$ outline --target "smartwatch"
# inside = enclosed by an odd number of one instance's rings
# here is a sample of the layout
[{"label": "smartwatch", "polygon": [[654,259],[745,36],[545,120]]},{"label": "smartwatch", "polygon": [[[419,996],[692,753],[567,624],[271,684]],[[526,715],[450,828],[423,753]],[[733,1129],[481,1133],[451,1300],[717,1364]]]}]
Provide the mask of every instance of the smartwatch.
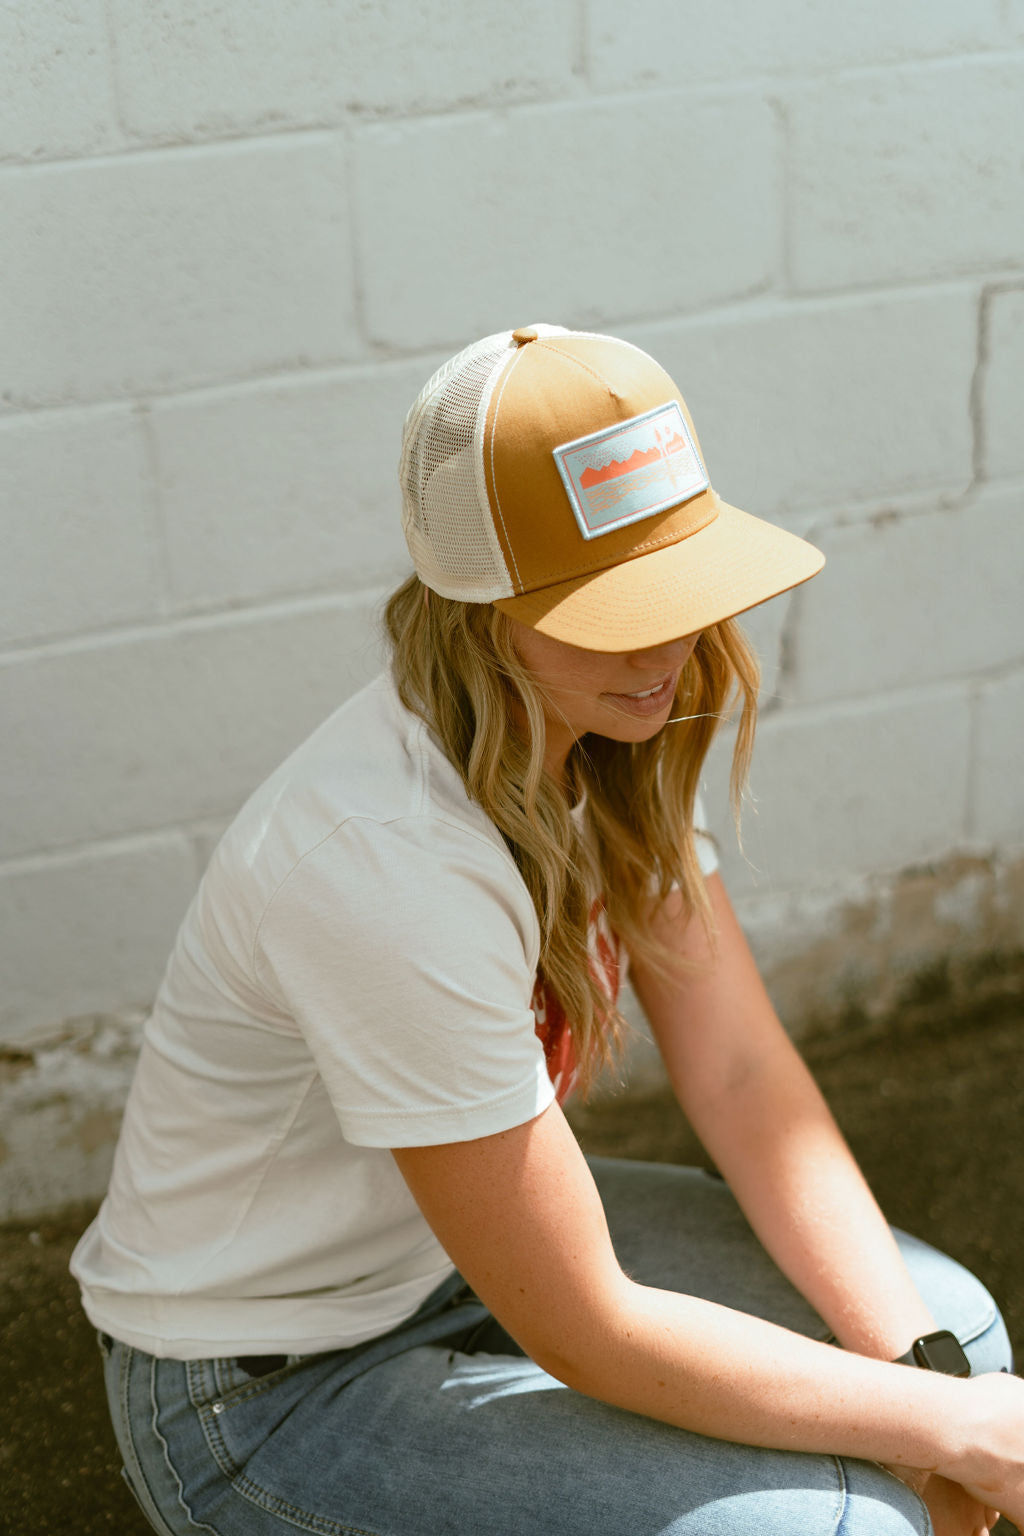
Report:
[{"label": "smartwatch", "polygon": [[960,1343],[950,1330],[940,1330],[917,1338],[910,1349],[893,1363],[904,1364],[958,1377],[969,1377],[971,1373],[970,1363]]}]

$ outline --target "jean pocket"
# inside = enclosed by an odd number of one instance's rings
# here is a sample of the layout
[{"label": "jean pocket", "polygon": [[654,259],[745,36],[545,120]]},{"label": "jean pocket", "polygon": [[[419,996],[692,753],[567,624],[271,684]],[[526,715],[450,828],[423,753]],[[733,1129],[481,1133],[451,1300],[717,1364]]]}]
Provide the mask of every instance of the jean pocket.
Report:
[{"label": "jean pocket", "polygon": [[[213,1401],[223,1402],[231,1398],[237,1393],[258,1384],[263,1381],[271,1382],[276,1372],[268,1372],[255,1376],[245,1368],[237,1357],[214,1358],[208,1362]],[[280,1368],[285,1369],[286,1360]]]},{"label": "jean pocket", "polygon": [[301,1393],[302,1384],[311,1365],[321,1365],[328,1356],[312,1355],[296,1358],[282,1357],[282,1363],[278,1368],[253,1375],[237,1357],[213,1358],[188,1362],[189,1398],[204,1424],[252,1401],[283,1391],[289,1396],[288,1384],[292,1383],[292,1390]]}]

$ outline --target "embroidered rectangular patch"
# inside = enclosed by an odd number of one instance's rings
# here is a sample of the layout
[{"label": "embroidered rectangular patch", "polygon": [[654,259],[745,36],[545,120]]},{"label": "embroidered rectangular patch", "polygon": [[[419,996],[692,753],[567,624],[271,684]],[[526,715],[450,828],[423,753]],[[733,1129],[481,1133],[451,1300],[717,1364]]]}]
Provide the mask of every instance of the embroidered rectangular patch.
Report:
[{"label": "embroidered rectangular patch", "polygon": [[709,481],[678,403],[674,400],[631,419],[556,448],[553,454],[584,539],[591,539],[656,514],[707,489]]}]

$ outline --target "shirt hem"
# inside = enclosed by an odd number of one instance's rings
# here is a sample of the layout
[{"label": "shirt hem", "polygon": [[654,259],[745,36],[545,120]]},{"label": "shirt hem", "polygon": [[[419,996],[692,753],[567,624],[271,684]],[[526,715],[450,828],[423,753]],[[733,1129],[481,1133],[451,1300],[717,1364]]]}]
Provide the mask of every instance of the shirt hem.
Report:
[{"label": "shirt hem", "polygon": [[[374,1317],[365,1315],[361,1325],[346,1329],[340,1315],[338,1329],[305,1333],[286,1330],[276,1333],[270,1328],[260,1328],[253,1333],[219,1336],[199,1330],[174,1334],[148,1326],[146,1317],[138,1317],[133,1327],[122,1311],[107,1312],[83,1287],[82,1302],[86,1316],[94,1329],[155,1357],[182,1360],[227,1358],[258,1355],[313,1355],[352,1348],[387,1334],[412,1317],[436,1287],[455,1272],[455,1266],[450,1260],[438,1270],[401,1285],[407,1300]],[[220,1303],[236,1320],[247,1301],[224,1301]],[[169,1309],[168,1298],[159,1298],[160,1311],[166,1315]],[[127,1311],[133,1310],[130,1298],[118,1296],[117,1301],[128,1302]],[[264,1309],[269,1303],[261,1298],[254,1304]],[[371,1300],[373,1293],[353,1300]]]},{"label": "shirt hem", "polygon": [[340,1118],[345,1138],[354,1144],[374,1148],[410,1147],[471,1140],[510,1129],[538,1116],[556,1098],[554,1089],[542,1063],[540,1069],[529,1080],[511,1093],[462,1110],[448,1106],[411,1111],[391,1110],[358,1115],[342,1114]]}]

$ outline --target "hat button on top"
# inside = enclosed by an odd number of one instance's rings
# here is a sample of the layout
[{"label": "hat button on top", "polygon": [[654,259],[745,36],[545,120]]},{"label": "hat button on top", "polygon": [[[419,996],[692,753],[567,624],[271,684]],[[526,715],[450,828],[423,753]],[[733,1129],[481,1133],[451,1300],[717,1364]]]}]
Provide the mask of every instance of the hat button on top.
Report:
[{"label": "hat button on top", "polygon": [[527,326],[513,331],[512,336],[512,340],[521,345],[538,339],[538,329],[534,326]]}]

